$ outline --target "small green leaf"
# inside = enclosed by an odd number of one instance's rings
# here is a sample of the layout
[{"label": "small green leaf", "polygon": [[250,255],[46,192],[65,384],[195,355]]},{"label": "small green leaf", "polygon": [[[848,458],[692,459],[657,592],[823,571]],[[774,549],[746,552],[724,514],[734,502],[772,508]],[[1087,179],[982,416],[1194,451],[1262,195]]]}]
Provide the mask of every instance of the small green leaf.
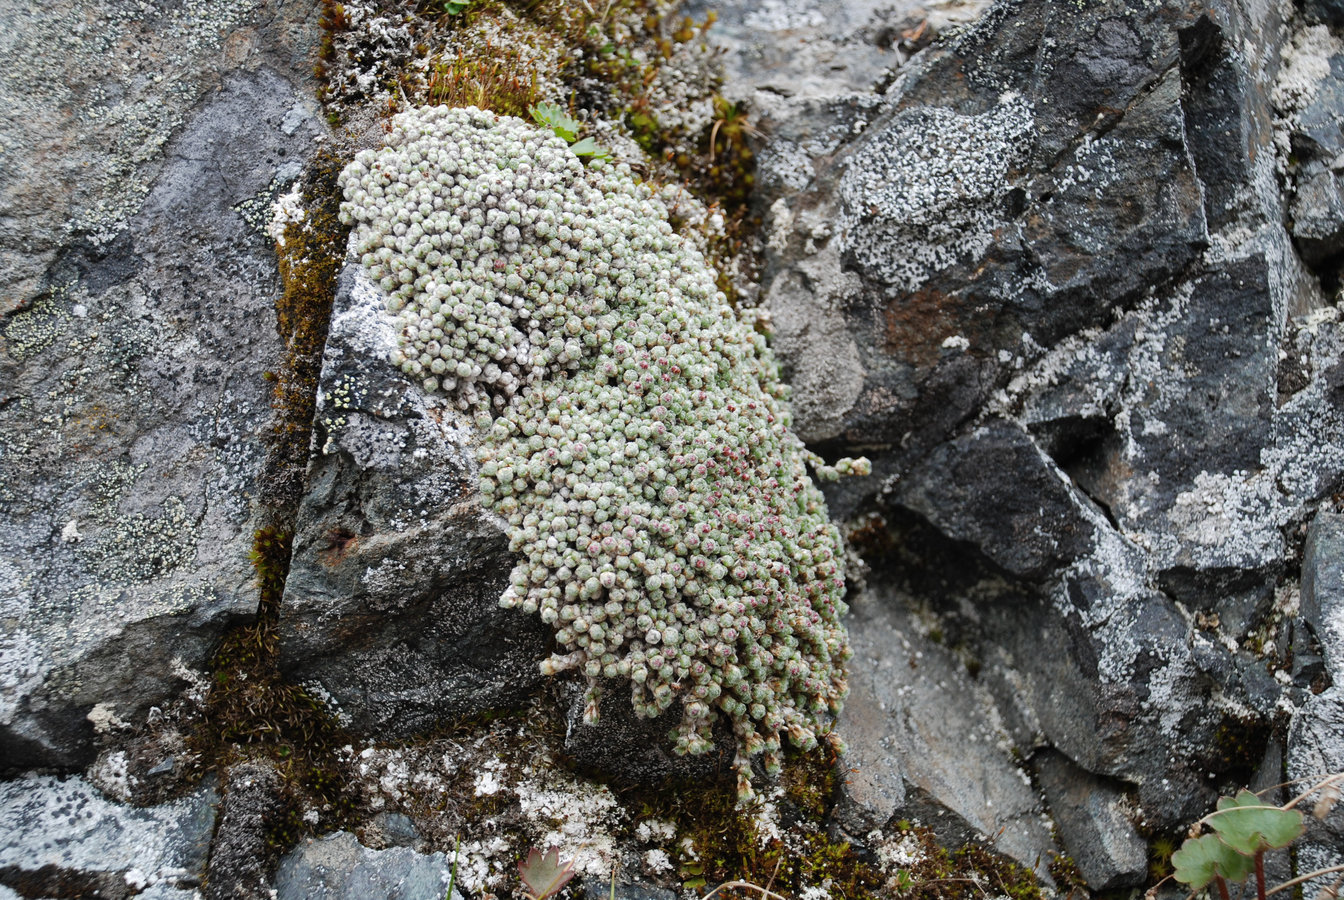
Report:
[{"label": "small green leaf", "polygon": [[587,137],[571,145],[571,149],[577,156],[588,156],[599,159],[610,159],[610,154],[608,150],[596,144],[592,137]]},{"label": "small green leaf", "polygon": [[707,883],[705,878],[701,877],[697,877],[689,880],[683,881],[683,888],[692,891],[698,890],[704,887]]},{"label": "small green leaf", "polygon": [[543,102],[532,107],[531,114],[536,122],[549,128],[558,136],[571,144],[576,138],[580,126],[578,122],[567,114],[562,108],[555,104]]},{"label": "small green leaf", "polygon": [[1248,790],[1243,790],[1234,798],[1223,798],[1219,800],[1216,812],[1209,816],[1208,823],[1226,845],[1239,853],[1250,856],[1263,851],[1285,847],[1303,833],[1303,814],[1297,810],[1286,810],[1266,803]]},{"label": "small green leaf", "polygon": [[1253,860],[1232,850],[1215,835],[1206,835],[1197,839],[1187,839],[1171,858],[1175,879],[1190,886],[1194,892],[1205,888],[1218,874],[1230,882],[1238,883],[1244,881],[1254,870]]}]

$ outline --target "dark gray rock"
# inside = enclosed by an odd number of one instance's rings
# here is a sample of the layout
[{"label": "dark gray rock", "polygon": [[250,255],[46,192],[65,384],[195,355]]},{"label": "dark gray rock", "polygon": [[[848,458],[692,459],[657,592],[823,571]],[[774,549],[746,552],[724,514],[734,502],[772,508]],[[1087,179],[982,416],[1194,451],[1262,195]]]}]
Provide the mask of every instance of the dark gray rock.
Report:
[{"label": "dark gray rock", "polygon": [[271,895],[271,873],[276,858],[270,847],[271,834],[285,808],[280,774],[269,760],[239,763],[226,774],[223,802],[220,806],[218,827],[212,844],[205,888],[205,900],[267,900]]},{"label": "dark gray rock", "polygon": [[[1344,514],[1331,510],[1321,510],[1312,521],[1303,556],[1300,609],[1307,628],[1319,643],[1332,686],[1317,694],[1310,694],[1292,719],[1287,746],[1287,768],[1288,776],[1305,780],[1302,789],[1328,775],[1344,771]],[[1298,867],[1303,872],[1344,863],[1344,805],[1339,804],[1323,822],[1308,817],[1308,833],[1298,846]]]},{"label": "dark gray rock", "polygon": [[503,532],[478,500],[474,454],[474,427],[445,400],[429,396],[386,360],[394,341],[378,292],[355,265],[342,272],[320,381],[314,456],[296,526],[294,551],[280,618],[281,665],[296,681],[318,683],[353,730],[380,740],[425,731],[446,720],[520,702],[542,682],[537,663],[544,655],[545,628],[535,617],[497,606],[513,564]]},{"label": "dark gray rock", "polygon": [[[637,882],[631,883],[623,883],[617,880],[614,896],[617,900],[675,900],[676,892],[670,889],[658,887]],[[613,896],[611,880],[584,878],[582,882],[584,895],[588,900],[609,900]]]},{"label": "dark gray rock", "polygon": [[1299,605],[1300,615],[1320,646],[1326,667],[1333,678],[1344,682],[1344,514],[1323,508],[1311,522],[1303,552],[1301,590]]},{"label": "dark gray rock", "polygon": [[736,753],[736,741],[726,721],[721,716],[715,723],[713,749],[701,755],[677,756],[671,749],[682,714],[681,705],[675,704],[655,719],[643,719],[636,716],[629,698],[631,689],[628,681],[612,679],[603,681],[603,692],[599,702],[599,722],[593,726],[584,722],[584,683],[568,680],[559,689],[566,698],[566,732],[564,742],[565,753],[575,765],[614,780],[619,784],[654,784],[671,779],[729,779]]},{"label": "dark gray rock", "polygon": [[[777,319],[826,318],[825,334],[844,334],[854,345],[835,347],[799,327],[781,328],[776,342],[800,392],[799,432],[808,440],[839,439],[853,446],[890,445],[901,458],[916,458],[966,421],[1025,356],[1083,328],[1103,323],[1153,284],[1169,279],[1196,261],[1208,241],[1200,187],[1184,138],[1177,30],[1184,13],[1171,7],[1141,14],[1122,4],[1093,5],[1085,12],[1055,4],[1006,3],[962,34],[916,59],[888,93],[886,107],[803,189],[771,206],[764,294]],[[807,396],[813,381],[830,387],[824,402]]]},{"label": "dark gray rock", "polygon": [[86,716],[95,705],[134,724],[183,685],[183,667],[202,667],[225,627],[255,613],[257,600],[248,554],[258,522],[255,500],[264,490],[265,435],[275,415],[264,372],[278,367],[283,351],[275,330],[274,303],[279,292],[273,244],[250,217],[297,174],[326,127],[315,118],[305,88],[269,68],[233,73],[199,103],[180,97],[163,114],[185,124],[138,151],[159,161],[143,193],[113,201],[126,184],[105,184],[107,208],[85,210],[107,216],[104,233],[55,250],[37,285],[1,323],[0,381],[5,385],[0,411],[0,559],[0,768],[80,765],[92,759],[94,731]]},{"label": "dark gray rock", "polygon": [[1344,26],[1344,3],[1339,0],[1303,0],[1302,4],[1303,10],[1308,18],[1312,20],[1336,26]]},{"label": "dark gray rock", "polygon": [[920,514],[952,540],[967,542],[1009,573],[1022,578],[1044,578],[1093,550],[1096,515],[1085,509],[1064,475],[1021,428],[1003,421],[991,421],[967,435],[938,447],[897,482],[887,501]]},{"label": "dark gray rock", "polygon": [[205,871],[206,857],[215,821],[216,792],[207,785],[178,800],[155,807],[136,808],[110,803],[82,778],[59,779],[43,775],[0,783],[0,885],[10,886],[26,897],[63,896],[139,897],[154,900],[188,900],[196,895]]},{"label": "dark gray rock", "polygon": [[[452,860],[442,853],[420,854],[406,848],[372,850],[359,844],[355,836],[348,832],[337,832],[321,838],[307,838],[282,859],[276,875],[274,896],[279,900],[364,900],[375,897],[390,900],[443,900],[448,895],[452,874]],[[450,900],[460,900],[460,895],[454,887]]]},{"label": "dark gray rock", "polygon": [[[1147,825],[1176,827],[1200,816],[1214,796],[1207,779],[1251,774],[1215,747],[1220,726],[1262,744],[1282,689],[1237,642],[1263,623],[1294,560],[1286,537],[1339,482],[1340,416],[1331,374],[1339,348],[1336,321],[1284,228],[1282,139],[1280,64],[1319,69],[1281,13],[1248,3],[1052,4],[1021,1],[997,4],[976,24],[931,46],[896,74],[879,107],[830,100],[776,107],[777,162],[765,168],[768,249],[762,292],[776,327],[775,345],[793,381],[797,431],[827,453],[871,452],[881,479],[827,489],[840,515],[872,508],[875,483],[893,520],[915,515],[943,544],[936,562],[898,536],[895,554],[924,571],[904,576],[980,648],[999,712],[1019,746],[1052,745],[1089,773],[1133,786]],[[1335,120],[1294,100],[1292,129]],[[1247,56],[1240,47],[1276,48]]]},{"label": "dark gray rock", "polygon": [[885,590],[853,597],[848,623],[855,655],[851,662],[850,695],[837,725],[848,746],[840,765],[847,771],[836,819],[854,836],[861,837],[895,819],[910,819],[933,829],[944,843],[955,847],[970,841],[985,843],[1028,867],[1037,867],[1055,847],[1038,795],[1011,756],[1011,742],[999,724],[991,694],[970,677],[962,661],[923,634],[917,618],[903,607],[908,599]]},{"label": "dark gray rock", "polygon": [[1298,164],[1295,174],[1295,189],[1290,207],[1292,234],[1305,260],[1312,264],[1324,264],[1344,252],[1344,138],[1344,52],[1335,52],[1328,60],[1318,61],[1320,78],[1312,87],[1310,100],[1293,116],[1290,139]]},{"label": "dark gray rock", "polygon": [[1128,798],[1120,787],[1075,766],[1063,755],[1047,751],[1032,759],[1032,764],[1060,830],[1069,856],[1077,865],[1089,888],[1099,892],[1141,885],[1147,876],[1147,846],[1125,814]]},{"label": "dark gray rock", "polygon": [[421,850],[424,841],[414,823],[408,816],[400,813],[383,812],[374,816],[372,820],[365,828],[363,837],[366,844],[372,845],[374,849],[385,849],[389,847],[406,847],[417,851]]}]

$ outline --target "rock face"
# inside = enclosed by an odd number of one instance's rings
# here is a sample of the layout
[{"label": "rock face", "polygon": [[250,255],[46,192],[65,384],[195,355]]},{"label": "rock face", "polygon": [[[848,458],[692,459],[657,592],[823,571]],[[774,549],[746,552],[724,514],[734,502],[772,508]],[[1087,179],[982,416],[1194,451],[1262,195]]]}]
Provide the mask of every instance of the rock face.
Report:
[{"label": "rock face", "polygon": [[473,427],[448,403],[428,395],[386,360],[395,342],[378,293],[357,264],[344,271],[335,303],[319,389],[314,457],[296,527],[293,557],[281,613],[282,664],[299,682],[317,682],[357,733],[391,737],[426,731],[439,722],[519,702],[540,683],[538,661],[545,655],[544,630],[536,617],[498,608],[513,562],[505,535],[478,499]]},{"label": "rock face", "polygon": [[[1304,553],[1300,612],[1305,628],[1321,647],[1331,687],[1309,695],[1294,718],[1288,740],[1286,767],[1289,777],[1304,779],[1303,788],[1328,774],[1344,771],[1344,515],[1322,511],[1311,524]],[[1299,847],[1300,866],[1306,871],[1344,864],[1344,810],[1337,804],[1333,812],[1322,821],[1309,820],[1306,844]]]},{"label": "rock face", "polygon": [[[830,508],[871,568],[851,594],[852,692],[841,722],[850,773],[831,824],[857,844],[907,818],[932,827],[944,842],[980,841],[1030,867],[1064,850],[1092,890],[1127,890],[1147,877],[1145,835],[1185,828],[1231,788],[1344,770],[1344,325],[1338,304],[1344,253],[1344,17],[1338,0],[902,2],[728,1],[712,37],[728,50],[722,93],[754,122],[763,277],[740,294],[767,310],[793,395],[794,429],[822,456],[871,455],[876,475],[827,487]],[[0,773],[81,769],[193,681],[229,626],[255,615],[259,598],[248,554],[269,502],[266,436],[277,418],[265,373],[281,367],[276,257],[264,223],[325,136],[309,80],[316,11],[250,1],[131,11],[111,3],[0,9],[0,95],[9,111],[0,145]],[[395,762],[404,742],[448,720],[519,704],[538,693],[550,635],[536,617],[498,607],[515,558],[479,497],[470,426],[386,362],[393,345],[378,292],[352,263],[342,272],[319,384],[315,435],[277,627],[282,668]],[[161,806],[134,809],[107,802],[84,780],[31,775],[0,783],[0,896],[175,897],[206,887],[213,896],[443,897],[450,864],[440,834],[383,807],[362,839],[403,846],[373,851],[347,832],[303,843],[270,872],[265,826],[286,801],[278,770],[243,762],[231,770],[219,813],[210,787]],[[581,696],[560,691],[571,703],[565,747],[573,762],[627,779],[710,775],[730,765],[734,740],[721,728],[714,752],[688,761],[660,743],[677,718],[645,722],[604,707],[600,725],[583,725]],[[1310,828],[1285,876],[1344,861],[1343,804]],[[680,874],[662,837],[618,851],[661,886]],[[387,798],[448,787],[432,772],[387,764]],[[468,802],[496,810],[500,769],[481,769]],[[503,851],[494,834],[473,837],[480,886]],[[126,755],[108,751],[94,779],[109,790]],[[400,26],[353,2],[349,15]]]},{"label": "rock face", "polygon": [[848,619],[855,653],[850,695],[839,724],[849,746],[844,758],[848,785],[837,819],[852,834],[864,835],[895,817],[913,819],[931,828],[950,845],[987,839],[995,848],[1024,865],[1044,869],[1044,851],[1054,846],[1042,803],[1025,774],[1006,753],[1007,739],[990,693],[970,677],[957,656],[922,633],[918,619],[886,590],[855,597]]},{"label": "rock face", "polygon": [[[1339,139],[1337,40],[1328,29],[1263,3],[1194,4],[1174,1],[1147,5],[1002,2],[900,68],[899,41],[884,57],[892,70],[875,79],[878,24],[900,22],[902,10],[866,18],[867,30],[839,15],[796,27],[857,45],[830,80],[772,81],[768,49],[744,53],[725,86],[771,128],[758,175],[767,233],[762,291],[795,392],[796,428],[826,454],[868,453],[885,479],[828,490],[834,514],[876,510],[888,521],[883,553],[902,562],[917,605],[929,605],[976,650],[979,682],[992,692],[1012,743],[1034,757],[1050,805],[1063,808],[1079,785],[1106,784],[1106,807],[1056,820],[1092,888],[1137,883],[1145,867],[1132,826],[1180,827],[1206,810],[1218,782],[1249,779],[1280,700],[1299,696],[1270,674],[1282,662],[1251,651],[1268,639],[1284,652],[1302,526],[1338,487],[1344,428],[1333,382],[1340,355],[1339,317],[1321,288],[1337,284],[1335,145]],[[901,808],[901,761],[880,788],[865,784],[852,798],[880,818]],[[1244,734],[1251,748],[1239,758],[1227,749],[1227,734]],[[850,743],[858,756],[884,755],[866,739]],[[1102,839],[1103,821],[1119,829],[1119,845]],[[961,802],[955,790],[936,798],[949,810]],[[856,644],[872,623],[853,619]]]},{"label": "rock face", "polygon": [[189,900],[201,882],[215,820],[216,794],[207,786],[182,799],[158,807],[134,809],[107,802],[91,785],[79,778],[63,780],[44,775],[0,783],[0,882],[27,897],[61,896],[138,897],[159,900]]},{"label": "rock face", "polygon": [[307,39],[293,12],[261,17],[250,2],[137,17],[116,4],[13,8],[3,13],[3,97],[7,109],[5,174],[0,181],[0,273],[5,284],[0,344],[0,673],[0,769],[82,765],[92,759],[91,709],[134,723],[181,688],[183,668],[202,667],[226,625],[256,612],[249,558],[265,453],[261,438],[272,422],[270,388],[261,376],[282,356],[272,307],[279,290],[272,242],[262,231],[272,198],[298,175],[324,129],[308,88],[290,75]]}]

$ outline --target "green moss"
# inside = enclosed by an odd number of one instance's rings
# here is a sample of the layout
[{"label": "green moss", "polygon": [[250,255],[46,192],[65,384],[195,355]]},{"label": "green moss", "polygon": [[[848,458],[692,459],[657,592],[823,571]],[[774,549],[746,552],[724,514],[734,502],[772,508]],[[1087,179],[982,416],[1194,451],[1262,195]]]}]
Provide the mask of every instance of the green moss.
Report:
[{"label": "green moss", "polygon": [[259,374],[271,385],[275,416],[267,441],[267,477],[262,495],[263,525],[256,530],[250,554],[259,600],[256,620],[228,631],[210,662],[211,684],[202,719],[194,727],[187,742],[206,768],[223,768],[246,757],[266,756],[275,762],[284,780],[288,810],[272,824],[271,843],[283,850],[313,826],[299,821],[300,808],[324,809],[322,827],[342,823],[352,807],[333,754],[346,740],[323,706],[300,687],[287,682],[279,672],[276,625],[292,550],[292,525],[303,489],[318,382],[336,282],[348,232],[336,218],[339,203],[334,180],[342,164],[333,154],[323,153],[310,166],[302,193],[305,220],[289,225],[277,254],[282,290],[276,304],[277,328],[285,353],[276,370]]},{"label": "green moss", "polygon": [[898,832],[913,836],[920,848],[920,860],[904,870],[904,878],[898,875],[896,896],[916,900],[957,900],[970,896],[1005,896],[1015,900],[1041,900],[1041,890],[1032,872],[1017,864],[980,846],[968,844],[952,852],[940,846],[932,832],[907,823],[899,823]]},{"label": "green moss", "polygon": [[276,618],[285,578],[288,572],[292,534],[267,527],[257,531],[251,555],[261,595],[261,610],[256,621],[228,632],[211,661],[211,687],[202,717],[188,737],[189,747],[213,768],[223,768],[246,757],[270,757],[283,777],[288,810],[272,823],[270,839],[278,851],[288,848],[313,826],[300,821],[300,808],[324,809],[320,826],[335,827],[344,822],[353,806],[336,763],[335,752],[347,739],[322,705],[302,688],[284,681],[277,666]]},{"label": "green moss", "polygon": [[1174,874],[1174,868],[1171,862],[1171,858],[1178,848],[1180,842],[1178,836],[1168,835],[1161,835],[1149,841],[1148,850],[1148,870],[1150,881],[1156,883]]},{"label": "green moss", "polygon": [[1056,855],[1047,867],[1051,876],[1055,881],[1059,891],[1067,896],[1089,896],[1090,891],[1084,878],[1076,863],[1071,857],[1063,855]]}]

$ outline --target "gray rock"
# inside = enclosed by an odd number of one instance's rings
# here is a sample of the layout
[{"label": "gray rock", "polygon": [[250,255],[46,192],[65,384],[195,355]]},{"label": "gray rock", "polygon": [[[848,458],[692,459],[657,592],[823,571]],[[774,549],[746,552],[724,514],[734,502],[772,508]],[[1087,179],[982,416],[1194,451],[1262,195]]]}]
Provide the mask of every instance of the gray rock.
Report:
[{"label": "gray rock", "polygon": [[[1308,699],[1294,714],[1288,737],[1286,770],[1288,777],[1302,780],[1303,790],[1330,774],[1344,771],[1344,693],[1344,683],[1338,681],[1333,687]],[[1321,821],[1308,814],[1306,834],[1296,843],[1298,874],[1344,864],[1344,804],[1336,803],[1330,814]]]},{"label": "gray rock", "polygon": [[1301,616],[1320,645],[1327,669],[1334,680],[1344,682],[1344,514],[1323,508],[1314,518],[1308,531],[1303,554],[1299,608]]},{"label": "gray rock", "polygon": [[[283,858],[276,874],[275,893],[276,900],[364,900],[375,897],[390,900],[443,900],[448,893],[452,872],[452,860],[442,853],[420,854],[406,848],[372,850],[360,845],[355,836],[348,832],[337,832],[321,838],[308,838]],[[450,900],[460,900],[460,895],[454,887]]]},{"label": "gray rock", "polygon": [[21,892],[23,896],[72,896],[64,891],[74,887],[79,896],[181,898],[195,897],[205,871],[206,856],[215,821],[216,792],[207,785],[176,801],[143,809],[110,803],[80,777],[63,780],[48,776],[32,776],[0,784],[0,882]]},{"label": "gray rock", "polygon": [[1344,52],[1336,52],[1326,60],[1317,60],[1319,79],[1311,87],[1309,101],[1291,117],[1290,143],[1297,161],[1292,199],[1289,207],[1292,234],[1301,253],[1308,263],[1327,269],[1344,250],[1344,154]]},{"label": "gray rock", "polygon": [[950,0],[933,6],[913,0],[879,3],[868,0],[841,0],[827,3],[738,0],[723,2],[690,1],[683,9],[699,20],[712,10],[718,18],[707,39],[719,50],[724,73],[722,95],[742,105],[755,126],[770,138],[759,147],[754,197],[763,210],[778,198],[804,188],[840,147],[862,132],[886,104],[882,94],[914,53],[940,34],[952,33],[974,21],[991,5],[987,0]]},{"label": "gray rock", "polygon": [[227,772],[223,801],[220,806],[218,827],[212,843],[205,890],[206,900],[268,900],[271,895],[271,870],[275,860],[269,845],[270,833],[285,807],[280,774],[269,760],[242,762]]},{"label": "gray rock", "polygon": [[1305,260],[1311,263],[1324,265],[1329,263],[1344,250],[1344,177],[1329,164],[1313,160],[1299,170],[1297,187],[1291,206],[1293,225],[1292,232]]},{"label": "gray rock", "polygon": [[[283,6],[273,8],[247,0],[159,9],[129,10],[118,2],[57,2],[36,5],[10,4],[0,14],[0,57],[7,62],[0,80],[0,101],[11,113],[2,124],[6,161],[0,192],[0,316],[29,307],[62,282],[51,274],[62,256],[91,264],[83,285],[95,298],[113,281],[140,268],[140,261],[127,252],[128,220],[138,212],[164,168],[173,163],[169,144],[230,73],[248,80],[265,67],[305,79],[321,33],[309,11]],[[295,145],[230,144],[229,155],[244,165],[270,166],[259,184],[235,182],[239,192],[228,204],[245,200],[267,185],[280,162],[303,158],[295,152],[306,138],[301,134]],[[179,248],[198,242],[195,221],[163,222],[163,239]],[[291,109],[310,121],[315,105],[307,88],[282,100],[281,115]],[[252,127],[265,131],[270,108],[252,107]],[[149,281],[159,286],[175,280],[154,275],[152,260]],[[207,213],[199,244],[214,232]],[[205,291],[213,299],[233,296],[227,291]],[[274,152],[282,147],[289,152],[283,161]],[[198,279],[206,271],[177,274]]]},{"label": "gray rock", "polygon": [[445,720],[519,702],[541,683],[538,661],[544,656],[545,628],[535,617],[497,606],[514,562],[502,531],[478,499],[474,454],[474,427],[442,398],[431,397],[386,361],[394,341],[377,291],[356,264],[342,272],[320,380],[314,456],[295,530],[294,551],[280,616],[281,665],[296,681],[317,682],[353,730],[380,740],[422,732]]},{"label": "gray rock", "polygon": [[1335,26],[1344,25],[1344,3],[1339,0],[1306,0],[1302,5],[1305,13],[1309,18]]},{"label": "gray rock", "polygon": [[971,678],[958,658],[922,635],[916,619],[902,607],[906,598],[883,591],[853,597],[848,623],[855,654],[851,662],[850,695],[837,725],[848,746],[840,765],[847,771],[837,820],[858,838],[896,818],[916,820],[935,831],[941,840],[953,846],[972,841],[984,842],[1031,869],[1048,858],[1055,845],[1039,798],[1010,754],[1011,743],[999,724],[992,696]]},{"label": "gray rock", "polygon": [[[797,308],[792,296],[820,282],[818,309],[841,311],[845,331],[854,343],[843,378],[860,372],[863,386],[813,402],[801,385],[800,407],[825,411],[826,422],[799,416],[798,429],[806,439],[839,438],[854,446],[899,445],[898,455],[913,459],[967,420],[1000,380],[1034,348],[1108,319],[1113,311],[1194,262],[1208,241],[1200,188],[1184,139],[1177,31],[1117,4],[1081,12],[1054,4],[1008,3],[911,63],[860,135],[841,146],[808,187],[771,206],[764,294],[770,307]],[[812,336],[793,328],[776,338],[781,354],[793,373],[806,373],[826,352],[807,346]],[[842,272],[852,284],[831,288]]]},{"label": "gray rock", "polygon": [[1128,803],[1125,792],[1115,785],[1077,767],[1061,754],[1046,751],[1032,760],[1037,777],[1056,820],[1069,855],[1077,865],[1089,888],[1098,891],[1108,891],[1142,884],[1147,876],[1147,846],[1125,814]]},{"label": "gray rock", "polygon": [[375,815],[365,830],[364,838],[367,843],[370,837],[375,838],[380,846],[375,846],[374,849],[385,849],[389,847],[405,847],[419,851],[424,841],[412,820],[404,814],[391,812],[382,812]]},{"label": "gray rock", "polygon": [[[55,252],[35,294],[20,295],[20,309],[4,319],[1,368],[7,400],[0,409],[0,453],[5,457],[0,495],[0,747],[0,768],[79,765],[91,759],[93,729],[85,717],[95,705],[123,720],[138,722],[182,685],[183,667],[202,667],[224,628],[255,612],[257,600],[248,554],[257,524],[255,500],[264,490],[265,434],[275,414],[263,372],[277,367],[283,351],[276,334],[273,306],[279,290],[272,242],[254,226],[275,191],[294,177],[324,128],[304,101],[306,91],[271,69],[234,74],[190,113],[173,108],[186,122],[164,146],[146,145],[143,154],[163,159],[145,193],[107,222],[110,237],[73,243]],[[288,132],[282,124],[297,108],[296,127]]]},{"label": "gray rock", "polygon": [[[1287,771],[1290,778],[1304,779],[1303,789],[1327,775],[1344,771],[1344,514],[1323,508],[1311,523],[1303,555],[1300,611],[1308,629],[1319,643],[1332,686],[1318,694],[1309,696],[1292,718],[1287,747]],[[1298,845],[1298,865],[1300,873],[1344,863],[1344,805],[1337,804],[1333,812],[1323,822],[1310,819],[1307,835]]]},{"label": "gray rock", "polygon": [[[617,880],[614,896],[617,900],[675,900],[676,892],[667,888],[662,888],[637,882],[631,883],[623,883]],[[582,881],[584,896],[589,900],[609,900],[613,896],[610,878],[606,880],[585,878]]]}]

